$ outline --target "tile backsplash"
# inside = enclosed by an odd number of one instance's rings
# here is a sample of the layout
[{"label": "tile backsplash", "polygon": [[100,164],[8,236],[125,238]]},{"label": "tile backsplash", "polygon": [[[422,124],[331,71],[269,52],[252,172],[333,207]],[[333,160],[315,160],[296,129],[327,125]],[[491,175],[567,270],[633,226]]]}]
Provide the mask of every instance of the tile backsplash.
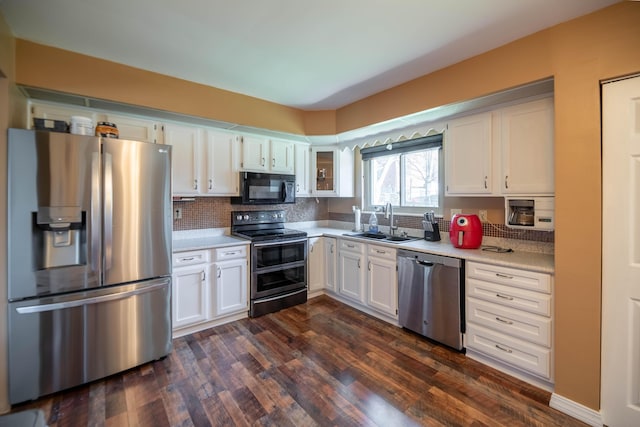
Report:
[{"label": "tile backsplash", "polygon": [[242,210],[285,210],[288,222],[328,220],[329,216],[327,199],[317,198],[297,198],[295,204],[270,205],[251,206],[231,204],[228,197],[200,197],[190,201],[173,201],[173,208],[182,208],[182,218],[173,221],[173,231],[216,228],[228,228],[231,224],[231,212]]}]

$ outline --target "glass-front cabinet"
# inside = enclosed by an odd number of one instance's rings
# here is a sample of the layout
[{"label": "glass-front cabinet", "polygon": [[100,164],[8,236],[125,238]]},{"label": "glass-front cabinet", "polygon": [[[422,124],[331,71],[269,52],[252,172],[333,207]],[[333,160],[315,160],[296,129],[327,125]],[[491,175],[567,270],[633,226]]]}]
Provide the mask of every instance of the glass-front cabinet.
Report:
[{"label": "glass-front cabinet", "polygon": [[319,197],[353,197],[354,193],[354,160],[353,151],[347,147],[342,150],[334,146],[312,146],[311,151],[311,170],[313,174],[312,183],[312,195]]}]

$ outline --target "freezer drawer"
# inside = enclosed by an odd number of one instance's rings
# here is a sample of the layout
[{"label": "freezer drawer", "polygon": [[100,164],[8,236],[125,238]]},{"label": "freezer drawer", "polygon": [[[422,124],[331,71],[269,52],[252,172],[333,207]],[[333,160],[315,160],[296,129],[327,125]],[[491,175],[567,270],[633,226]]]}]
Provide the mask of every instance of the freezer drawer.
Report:
[{"label": "freezer drawer", "polygon": [[105,377],[110,375],[165,356],[171,351],[170,277],[138,283],[33,300],[9,303],[9,397],[12,404],[24,401]]}]

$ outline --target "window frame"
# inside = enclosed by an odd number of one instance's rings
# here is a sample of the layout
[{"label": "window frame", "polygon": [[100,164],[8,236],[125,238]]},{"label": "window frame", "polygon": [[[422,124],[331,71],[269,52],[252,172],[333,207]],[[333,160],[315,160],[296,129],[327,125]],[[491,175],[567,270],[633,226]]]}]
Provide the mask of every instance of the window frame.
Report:
[{"label": "window frame", "polygon": [[418,207],[393,205],[394,213],[403,214],[412,214],[421,215],[428,211],[432,211],[437,215],[443,215],[443,207],[445,187],[444,182],[444,165],[443,134],[438,134],[425,137],[412,139],[385,145],[365,148],[361,149],[362,161],[363,190],[362,199],[362,207],[364,212],[380,211],[384,206],[378,205],[373,205],[371,202],[372,198],[371,159],[377,157],[381,157],[400,154],[399,164],[400,172],[400,204],[404,199],[403,191],[405,184],[405,162],[403,158],[404,154],[430,149],[438,149],[438,181],[439,183],[438,206],[422,206]]}]

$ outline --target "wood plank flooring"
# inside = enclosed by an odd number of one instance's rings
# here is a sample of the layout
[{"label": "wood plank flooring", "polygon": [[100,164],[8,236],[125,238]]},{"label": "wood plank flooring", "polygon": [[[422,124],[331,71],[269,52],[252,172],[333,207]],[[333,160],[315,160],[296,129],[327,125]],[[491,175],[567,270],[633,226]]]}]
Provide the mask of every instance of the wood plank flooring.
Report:
[{"label": "wood plank flooring", "polygon": [[49,426],[249,426],[415,426],[585,426],[581,422],[548,407],[550,394],[411,333],[373,318],[325,296],[321,296],[301,305],[255,319],[244,319],[174,340],[174,350],[166,358],[93,383],[14,407],[13,412],[37,407],[43,410]]}]

